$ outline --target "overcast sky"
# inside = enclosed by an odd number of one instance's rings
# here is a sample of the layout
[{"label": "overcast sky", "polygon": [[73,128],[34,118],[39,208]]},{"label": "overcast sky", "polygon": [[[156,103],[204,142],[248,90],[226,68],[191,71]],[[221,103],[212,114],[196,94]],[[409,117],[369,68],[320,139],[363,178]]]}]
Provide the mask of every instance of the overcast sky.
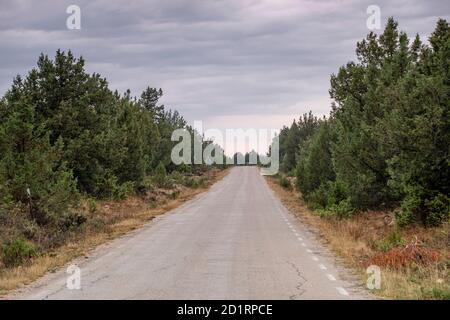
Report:
[{"label": "overcast sky", "polygon": [[[53,56],[57,48],[72,50],[77,55],[84,55],[88,72],[97,72],[108,79],[111,88],[122,92],[129,88],[137,96],[146,86],[161,87],[165,93],[163,101],[168,107],[176,109],[189,121],[202,120],[206,128],[276,128],[292,122],[292,118],[310,110],[319,115],[328,114],[330,107],[328,91],[330,74],[337,71],[339,66],[354,58],[355,43],[368,33],[366,8],[373,3],[380,7],[382,26],[390,15],[399,20],[399,27],[411,36],[418,32],[424,39],[433,31],[438,16],[449,20],[450,4],[448,0],[423,1],[415,0],[410,1],[300,0],[130,0],[126,1],[98,0],[0,0],[0,94],[5,92],[16,74],[25,74],[35,65],[38,55],[43,52]],[[66,8],[73,3],[81,8],[81,30],[68,30],[66,26]]]}]

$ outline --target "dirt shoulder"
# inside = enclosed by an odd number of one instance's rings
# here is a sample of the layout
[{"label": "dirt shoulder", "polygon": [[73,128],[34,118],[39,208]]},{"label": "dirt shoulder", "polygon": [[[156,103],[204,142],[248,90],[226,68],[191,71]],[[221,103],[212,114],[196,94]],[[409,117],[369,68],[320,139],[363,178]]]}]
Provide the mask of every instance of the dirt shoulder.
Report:
[{"label": "dirt shoulder", "polygon": [[395,224],[393,214],[388,212],[374,211],[362,213],[350,218],[322,217],[317,213],[309,209],[301,199],[301,195],[292,188],[281,187],[275,177],[266,177],[268,184],[292,214],[319,233],[322,240],[330,249],[343,258],[344,262],[357,271],[365,283],[370,275],[366,273],[367,267],[373,265],[379,266],[381,271],[381,288],[372,290],[374,294],[380,297],[390,299],[450,299],[450,276],[448,271],[450,264],[449,256],[450,240],[450,228],[448,224],[438,228],[427,228],[416,226],[400,230]]}]

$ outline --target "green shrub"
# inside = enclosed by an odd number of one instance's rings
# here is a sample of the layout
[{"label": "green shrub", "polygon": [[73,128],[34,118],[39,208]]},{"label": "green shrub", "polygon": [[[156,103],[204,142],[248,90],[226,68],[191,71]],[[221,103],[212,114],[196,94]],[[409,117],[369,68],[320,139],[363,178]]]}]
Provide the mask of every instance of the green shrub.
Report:
[{"label": "green shrub", "polygon": [[175,190],[175,191],[169,194],[169,198],[173,200],[177,198],[180,194],[180,190]]},{"label": "green shrub", "polygon": [[21,227],[22,227],[22,232],[24,236],[28,239],[32,239],[35,238],[39,231],[39,227],[36,222],[32,220],[24,219],[24,220]]},{"label": "green shrub", "polygon": [[102,191],[101,196],[109,198],[109,199],[122,200],[133,194],[135,189],[135,182],[131,181],[128,181],[124,183],[120,184],[116,176],[112,174],[108,174],[103,178],[101,183],[99,184]]},{"label": "green shrub", "polygon": [[110,199],[114,198],[115,191],[117,188],[118,184],[118,180],[116,176],[112,174],[108,174],[104,176],[103,176],[99,182],[98,181],[97,185],[100,191],[101,190],[98,195],[101,197],[106,197]]},{"label": "green shrub", "polygon": [[379,240],[373,242],[372,245],[373,248],[379,251],[386,252],[397,246],[403,246],[405,245],[405,241],[403,237],[401,232],[398,230],[394,230],[393,232],[389,234],[386,238]]},{"label": "green shrub", "polygon": [[33,245],[25,240],[19,238],[4,244],[2,248],[2,261],[6,267],[12,267],[16,266],[21,265],[28,262],[37,255],[37,253]]},{"label": "green shrub", "polygon": [[176,167],[176,171],[174,172],[183,173],[191,173],[192,171],[192,167],[189,165],[183,163],[181,164]]},{"label": "green shrub", "polygon": [[430,226],[437,226],[449,220],[450,216],[450,198],[445,195],[441,193],[437,195],[437,196],[430,200],[425,200],[425,206],[428,213],[426,217],[426,224]]},{"label": "green shrub", "polygon": [[114,198],[118,200],[122,200],[125,199],[133,194],[135,189],[135,183],[131,181],[128,181],[117,187],[116,188],[114,195]]},{"label": "green shrub", "polygon": [[146,191],[151,191],[155,189],[156,187],[156,185],[152,176],[146,176],[141,184],[137,187],[138,191],[142,194],[145,194]]},{"label": "green shrub", "polygon": [[305,199],[312,208],[321,211],[318,213],[322,216],[331,216],[348,217],[354,214],[355,210],[350,197],[347,196],[347,189],[343,183],[337,180],[335,181],[321,184],[316,190],[305,197]]},{"label": "green shrub", "polygon": [[87,218],[82,214],[78,212],[69,212],[65,214],[64,214],[60,220],[59,223],[59,230],[64,232],[65,231],[73,230],[80,227],[82,225],[87,221]]},{"label": "green shrub", "polygon": [[191,188],[195,189],[199,187],[199,184],[194,178],[190,177],[185,177],[183,181],[183,185],[189,188]]},{"label": "green shrub", "polygon": [[416,189],[409,189],[409,192],[405,196],[401,204],[401,207],[395,212],[396,222],[399,226],[404,226],[411,223],[419,221],[419,215],[421,204],[421,197],[420,192]]},{"label": "green shrub", "polygon": [[336,213],[328,209],[324,208],[315,208],[315,209],[314,213],[323,218],[328,218],[335,217],[336,215]]},{"label": "green shrub", "polygon": [[175,183],[182,183],[184,177],[181,173],[177,171],[173,171],[169,176],[168,178],[174,182]]},{"label": "green shrub", "polygon": [[90,213],[95,213],[97,209],[96,204],[96,203],[95,199],[91,198],[88,198],[86,202],[88,209]]},{"label": "green shrub", "polygon": [[355,210],[352,205],[351,202],[351,198],[346,198],[348,199],[341,200],[338,204],[334,204],[328,208],[329,210],[333,212],[337,215],[341,217],[348,217],[354,214]]},{"label": "green shrub", "polygon": [[338,205],[343,201],[345,200],[348,205],[351,203],[348,196],[349,192],[347,187],[344,183],[339,180],[335,180],[337,181],[329,182],[328,187],[328,191],[327,206],[331,206]]},{"label": "green shrub", "polygon": [[208,178],[206,177],[201,177],[198,182],[198,183],[200,187],[204,187],[206,186],[208,182]]},{"label": "green shrub", "polygon": [[442,300],[450,300],[450,289],[448,288],[439,288],[433,287],[435,288],[427,289],[422,288],[422,291],[425,297],[429,299]]},{"label": "green shrub", "polygon": [[309,205],[314,209],[322,209],[326,207],[328,203],[328,194],[329,190],[327,186],[328,185],[323,184],[322,185],[311,193],[306,195],[303,195],[303,197],[308,204]]},{"label": "green shrub", "polygon": [[167,174],[166,169],[163,163],[161,162],[160,161],[157,167],[156,167],[154,175],[155,181],[159,184],[163,184],[165,179],[166,179]]},{"label": "green shrub", "polygon": [[287,177],[283,175],[280,175],[278,181],[279,184],[284,188],[288,190],[291,190],[292,188],[292,186],[289,180],[289,179],[285,178]]}]

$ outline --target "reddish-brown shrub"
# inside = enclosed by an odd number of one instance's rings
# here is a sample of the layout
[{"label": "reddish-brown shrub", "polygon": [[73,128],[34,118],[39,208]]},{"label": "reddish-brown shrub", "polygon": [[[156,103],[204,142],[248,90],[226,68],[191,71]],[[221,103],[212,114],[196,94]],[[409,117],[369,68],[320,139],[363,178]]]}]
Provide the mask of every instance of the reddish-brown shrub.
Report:
[{"label": "reddish-brown shrub", "polygon": [[410,244],[405,247],[396,247],[389,250],[389,251],[376,254],[366,261],[366,266],[372,265],[376,265],[381,267],[385,267],[398,270],[413,265],[425,266],[434,263],[438,262],[440,259],[440,255],[438,251],[433,249],[422,247],[416,244]]}]

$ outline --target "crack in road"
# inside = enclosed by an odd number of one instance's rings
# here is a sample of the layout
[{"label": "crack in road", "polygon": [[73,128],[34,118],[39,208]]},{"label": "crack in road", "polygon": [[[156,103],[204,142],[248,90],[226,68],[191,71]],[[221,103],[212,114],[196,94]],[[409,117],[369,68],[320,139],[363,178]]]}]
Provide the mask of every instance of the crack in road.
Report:
[{"label": "crack in road", "polygon": [[298,292],[297,294],[294,294],[290,296],[289,297],[290,300],[296,300],[297,297],[301,297],[306,291],[307,290],[302,288],[304,285],[308,280],[304,277],[302,273],[295,263],[288,261],[286,261],[295,271],[297,275],[298,278],[300,278],[300,280],[296,286],[297,287],[295,287]]}]

